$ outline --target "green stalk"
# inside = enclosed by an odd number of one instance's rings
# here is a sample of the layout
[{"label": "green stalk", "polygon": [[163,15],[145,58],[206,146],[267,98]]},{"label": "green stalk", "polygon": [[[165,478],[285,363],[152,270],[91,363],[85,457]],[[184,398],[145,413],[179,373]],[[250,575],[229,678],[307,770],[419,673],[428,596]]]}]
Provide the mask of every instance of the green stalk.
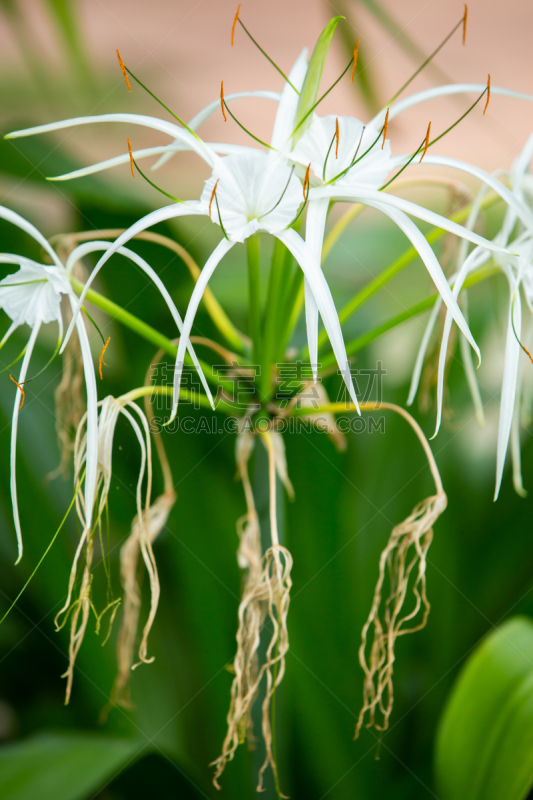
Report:
[{"label": "green stalk", "polygon": [[[133,401],[143,397],[155,394],[166,396],[173,396],[173,387],[169,385],[150,385],[133,389],[119,399],[126,401]],[[202,406],[212,409],[208,399],[205,395],[200,395],[185,389],[180,389],[179,394],[180,399],[190,402],[197,402]],[[231,416],[236,416],[235,408],[229,404],[223,401],[217,401],[216,408],[217,411],[223,411]]]},{"label": "green stalk", "polygon": [[275,239],[265,308],[262,349],[262,360],[260,382],[260,392],[262,400],[269,400],[272,394],[271,368],[276,356],[276,341],[279,330],[280,310],[281,302],[285,287],[283,279],[290,266],[292,256],[283,243]]},{"label": "green stalk", "polygon": [[247,239],[248,275],[249,305],[250,330],[252,341],[252,351],[253,363],[256,365],[261,365],[261,304],[260,281],[260,237],[257,232]]},{"label": "green stalk", "polygon": [[[362,305],[375,294],[419,255],[415,247],[411,247],[402,255],[351,299],[338,314],[341,325],[349,319],[355,312]],[[473,205],[469,204],[450,217],[452,221],[459,223],[467,219]],[[447,232],[441,228],[433,228],[425,237],[429,244],[433,244]],[[496,203],[500,199],[498,195],[492,194],[487,197],[481,205],[480,209],[485,210]],[[319,334],[318,343],[319,350],[324,347],[328,340],[327,334],[324,330]]]},{"label": "green stalk", "polygon": [[[86,295],[86,299],[108,314],[114,319],[135,332],[140,336],[175,358],[177,354],[177,346],[168,338],[152,327],[104,296],[89,288]],[[207,380],[217,386],[220,385],[232,390],[234,385],[213,374],[212,366],[199,359],[199,363]],[[70,280],[75,292],[80,296],[86,285],[71,275]],[[190,366],[192,361],[187,353],[184,361]]]},{"label": "green stalk", "polygon": [[[433,307],[439,295],[436,293],[414,305],[368,332],[346,344],[347,355],[352,355],[365,347],[380,336],[405,321]],[[475,284],[499,272],[498,267],[484,267],[468,277],[464,282],[463,289],[466,289]],[[321,361],[322,369],[325,370],[337,364],[335,356],[332,354]]]}]

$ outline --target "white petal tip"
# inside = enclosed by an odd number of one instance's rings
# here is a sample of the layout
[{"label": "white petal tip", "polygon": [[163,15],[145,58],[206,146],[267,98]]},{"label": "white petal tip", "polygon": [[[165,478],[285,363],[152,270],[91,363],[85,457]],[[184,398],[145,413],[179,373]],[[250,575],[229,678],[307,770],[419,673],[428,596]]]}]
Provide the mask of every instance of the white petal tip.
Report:
[{"label": "white petal tip", "polygon": [[18,556],[15,562],[15,566],[19,564],[22,558],[23,553],[21,548],[18,553]]}]

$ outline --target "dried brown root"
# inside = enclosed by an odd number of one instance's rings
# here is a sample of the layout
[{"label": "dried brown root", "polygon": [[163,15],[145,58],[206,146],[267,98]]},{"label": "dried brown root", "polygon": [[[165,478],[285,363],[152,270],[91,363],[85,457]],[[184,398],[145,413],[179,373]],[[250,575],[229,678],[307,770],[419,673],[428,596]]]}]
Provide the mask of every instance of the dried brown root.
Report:
[{"label": "dried brown root", "polygon": [[[437,493],[418,504],[407,518],[393,528],[388,542],[380,557],[379,574],[369,615],[362,631],[362,641],[359,651],[359,661],[364,672],[363,705],[357,722],[354,739],[358,737],[363,724],[381,731],[388,729],[394,699],[393,678],[396,639],[400,636],[421,630],[426,624],[430,608],[426,592],[426,558],[433,534],[433,526],[446,507],[447,499],[443,490],[437,467],[425,436],[416,422],[404,409],[382,402],[381,407],[397,411],[407,420],[417,435],[426,453],[436,486]],[[410,611],[404,608],[408,595],[415,599]],[[388,577],[388,593],[383,590]]]},{"label": "dried brown root", "polygon": [[[238,563],[244,571],[242,597],[238,611],[237,651],[233,664],[234,677],[231,689],[230,707],[227,717],[228,730],[222,746],[222,753],[211,765],[216,767],[213,782],[216,788],[220,789],[219,779],[227,763],[232,760],[238,746],[246,741],[251,748],[255,743],[252,720],[252,708],[259,694],[261,684],[264,678],[265,691],[262,703],[262,732],[265,748],[265,758],[259,771],[257,791],[263,791],[263,774],[270,765],[278,785],[277,768],[273,751],[271,720],[271,704],[276,690],[283,678],[285,667],[285,657],[289,647],[287,620],[290,600],[292,557],[287,549],[279,545],[276,512],[276,472],[289,491],[293,492],[287,472],[283,440],[279,434],[270,431],[262,434],[269,456],[270,522],[272,544],[262,556],[260,528],[248,471],[248,463],[254,444],[254,436],[247,431],[238,435],[236,457],[239,474],[242,480],[247,506],[247,513],[237,524],[240,540],[238,552]],[[272,634],[261,664],[259,652],[262,630],[268,626]]]}]

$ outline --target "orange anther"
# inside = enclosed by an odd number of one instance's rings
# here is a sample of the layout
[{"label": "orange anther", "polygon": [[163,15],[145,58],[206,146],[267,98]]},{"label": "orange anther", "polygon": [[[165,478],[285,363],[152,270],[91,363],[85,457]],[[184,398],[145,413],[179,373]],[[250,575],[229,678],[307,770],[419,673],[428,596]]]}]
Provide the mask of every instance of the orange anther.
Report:
[{"label": "orange anther", "polygon": [[17,387],[20,391],[22,396],[21,402],[19,406],[19,411],[21,410],[24,404],[25,398],[25,393],[23,388],[21,384],[19,384],[11,375],[9,376],[13,383],[15,383]]},{"label": "orange anther", "polygon": [[336,121],[336,130],[335,134],[336,138],[336,158],[338,158],[339,140],[340,137],[339,132],[339,121],[337,116]]},{"label": "orange anther", "polygon": [[384,145],[386,140],[388,126],[389,114],[390,109],[387,109],[383,130],[383,135],[382,150],[384,149]]},{"label": "orange anther", "polygon": [[468,7],[466,3],[465,2],[464,6],[463,29],[463,46],[465,45],[466,41],[467,26],[468,12]]},{"label": "orange anther", "polygon": [[209,208],[208,213],[210,219],[211,217],[211,210],[213,201],[215,197],[219,179],[217,179],[212,192],[209,204]]},{"label": "orange anther", "polygon": [[351,77],[351,82],[353,83],[355,75],[356,68],[358,56],[358,49],[360,40],[358,39],[356,42],[353,55],[353,65]]},{"label": "orange anther", "polygon": [[134,168],[134,162],[132,149],[130,141],[128,136],[127,141],[130,159],[130,165],[132,176],[135,177]]},{"label": "orange anther", "polygon": [[490,101],[491,87],[491,79],[490,74],[488,74],[487,89],[487,98],[483,113],[484,116],[486,114],[485,113],[488,107]]},{"label": "orange anther", "polygon": [[424,149],[424,150],[420,159],[419,163],[421,163],[428,150],[430,133],[431,127],[431,120],[428,125],[425,142]]},{"label": "orange anther", "polygon": [[110,341],[110,337],[108,337],[108,338],[102,349],[99,359],[99,371],[100,379],[103,380],[102,365],[109,366],[105,363],[107,362],[103,362],[103,358]]},{"label": "orange anther", "polygon": [[122,59],[118,48],[117,47],[116,51],[120,67],[122,71],[127,87],[129,92],[131,92],[131,87],[127,73],[125,65]]},{"label": "orange anther", "polygon": [[308,167],[307,167],[304,179],[303,186],[303,192],[304,200],[307,200],[307,196],[308,192],[307,191],[309,183],[309,178],[311,163],[309,163]]},{"label": "orange anther", "polygon": [[237,23],[239,18],[239,14],[241,6],[241,4],[239,4],[235,16],[233,23],[232,29],[231,40],[231,45],[233,48],[234,44],[234,38],[236,26]]},{"label": "orange anther", "polygon": [[221,107],[225,123],[227,121],[227,117],[225,111],[224,104],[225,106],[224,95],[224,90],[223,81],[221,81],[221,91],[220,93]]}]

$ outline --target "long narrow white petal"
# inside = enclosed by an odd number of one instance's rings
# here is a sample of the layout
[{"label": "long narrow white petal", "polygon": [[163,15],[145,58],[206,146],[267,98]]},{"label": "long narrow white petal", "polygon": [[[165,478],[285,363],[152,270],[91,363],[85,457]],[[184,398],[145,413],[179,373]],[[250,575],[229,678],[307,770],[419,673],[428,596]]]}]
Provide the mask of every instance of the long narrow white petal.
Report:
[{"label": "long narrow white petal", "polygon": [[[50,181],[66,181],[103,171],[130,162],[130,157],[128,152],[119,156],[67,173],[57,176],[46,178]],[[172,155],[177,152],[191,151],[189,144],[179,143],[167,145],[143,149],[144,150],[133,151],[133,155],[136,161],[145,158],[162,153]],[[206,143],[207,148],[218,154],[231,154],[236,153],[241,154],[250,150],[250,148],[244,146],[224,143]]]},{"label": "long narrow white petal", "polygon": [[503,474],[511,427],[515,400],[520,350],[516,335],[519,339],[521,332],[521,300],[518,290],[511,285],[504,367],[501,396],[497,448],[496,483],[494,501],[498,498]]},{"label": "long narrow white petal", "polygon": [[308,50],[304,48],[292,68],[288,76],[290,83],[286,83],[284,87],[274,125],[271,144],[276,150],[281,150],[290,145],[289,141],[295,126],[295,120],[299,97],[298,91],[300,92],[307,72],[308,64]]},{"label": "long narrow white petal", "polygon": [[[192,118],[188,125],[190,129],[195,131],[214,113],[221,110],[220,99],[219,97],[205,107]],[[273,100],[276,102],[280,102],[281,95],[279,93],[266,90],[257,90],[255,91],[248,91],[232,93],[225,96],[225,101],[229,102],[236,99],[251,97],[255,97]],[[155,171],[165,164],[172,156],[174,152],[167,152],[150,168]],[[208,145],[210,148],[214,145]],[[220,150],[216,152],[224,152]]]},{"label": "long narrow white petal", "polygon": [[366,203],[388,215],[404,232],[418,252],[443,300],[452,313],[455,322],[466,337],[477,354],[479,362],[481,360],[480,351],[472,335],[456,300],[453,296],[447,280],[437,259],[432,249],[425,238],[417,227],[402,211],[377,202],[369,202],[367,199]]},{"label": "long narrow white petal", "polygon": [[[78,316],[76,325],[82,357],[87,399],[86,446],[86,469],[84,482],[85,516],[87,531],[92,527],[93,508],[95,500],[98,466],[98,401],[95,371],[87,332],[82,317]],[[76,296],[72,294],[69,299],[73,314],[76,306]]]},{"label": "long narrow white petal", "polygon": [[192,215],[200,215],[204,213],[203,208],[199,202],[183,203],[173,204],[150,213],[136,222],[127,230],[119,236],[115,242],[111,244],[94,268],[86,283],[75,310],[64,340],[61,351],[62,353],[69,339],[88,290],[99,271],[107,261],[119,248],[132,239],[135,235],[160,222],[181,216]]},{"label": "long narrow white petal", "polygon": [[363,189],[343,188],[339,186],[326,186],[311,189],[310,195],[314,198],[329,196],[333,200],[359,202],[365,205],[373,205],[374,201],[383,207],[387,206],[397,209],[456,235],[466,239],[475,244],[495,252],[509,254],[509,250],[470,231],[466,228],[446,218],[412,202],[384,192]]},{"label": "long narrow white petal", "polygon": [[[179,392],[183,370],[184,358],[196,312],[208,282],[223,257],[234,246],[233,242],[223,239],[217,246],[205,264],[197,281],[190,299],[184,321],[177,354],[174,378],[174,392],[172,412],[170,421],[176,416],[179,400]],[[214,407],[211,397],[211,405]]]},{"label": "long narrow white petal", "polygon": [[442,297],[439,295],[433,307],[429,318],[426,327],[417,355],[413,371],[407,403],[408,406],[412,405],[418,389],[421,374],[426,353],[442,304]]},{"label": "long narrow white petal", "polygon": [[[461,356],[465,373],[473,404],[477,422],[480,427],[485,427],[485,422],[484,411],[475,369],[473,362],[471,349],[468,342],[461,332],[459,335]],[[465,312],[465,318],[468,323],[468,317]]]},{"label": "long narrow white petal", "polygon": [[[444,378],[448,345],[453,319],[449,308],[446,315],[442,336],[440,352],[439,356],[437,390],[437,413],[436,426],[434,436],[438,433],[441,424],[444,388]],[[452,295],[456,301],[461,290],[465,280],[471,271],[479,266],[491,256],[480,250],[474,250],[463,263],[455,278]]]},{"label": "long narrow white petal", "polygon": [[73,118],[8,133],[4,138],[20,138],[59,130],[80,125],[105,122],[118,122],[147,127],[167,134],[177,140],[189,144],[191,149],[198,153],[210,166],[214,166],[216,157],[204,142],[186,130],[170,122],[154,117],[143,115],[120,113],[108,114]]},{"label": "long narrow white petal", "polygon": [[13,224],[22,230],[27,233],[39,243],[52,259],[57,266],[62,268],[63,266],[57,255],[49,243],[39,231],[29,222],[15,212],[0,205],[0,217]]},{"label": "long narrow white petal", "polygon": [[2,348],[8,340],[12,334],[19,326],[20,325],[16,322],[12,322],[8,329],[6,333],[0,342],[0,348]]},{"label": "long narrow white petal", "polygon": [[525,489],[523,483],[521,464],[520,422],[520,410],[522,391],[522,385],[523,371],[519,371],[518,380],[516,391],[516,396],[510,435],[513,478],[513,485],[516,492],[519,496],[525,498],[528,493]]},{"label": "long narrow white petal", "polygon": [[302,239],[295,230],[289,229],[275,235],[291,252],[303,271],[313,293],[339,367],[351,398],[359,413],[359,407],[351,376],[349,363],[345,347],[339,319],[329,287],[318,262]]},{"label": "long narrow white petal", "polygon": [[[524,224],[532,229],[533,225],[533,215],[525,203],[492,175],[481,169],[475,166],[453,158],[429,154],[424,157],[424,164],[444,167],[456,169],[466,173],[478,179],[495,191],[515,212]],[[409,154],[392,158],[393,167],[401,166],[407,162],[411,156]]]},{"label": "long narrow white petal", "polygon": [[[319,265],[321,262],[321,258],[326,221],[329,204],[328,198],[309,203],[306,224],[306,242]],[[314,381],[316,383],[317,379],[318,357],[318,308],[314,296],[306,277],[305,279],[305,310],[308,346]]]},{"label": "long narrow white petal", "polygon": [[[397,115],[410,108],[421,103],[441,96],[468,93],[480,94],[486,88],[486,84],[448,84],[442,86],[431,88],[412,95],[392,105],[389,112],[389,120],[394,119]],[[533,101],[533,96],[495,86],[491,86],[491,94],[496,95],[500,95],[517,99]],[[383,125],[387,109],[383,108],[373,119],[370,124],[378,128]]]},{"label": "long narrow white petal", "polygon": [[[18,546],[18,556],[15,563],[19,562],[23,553],[23,548],[22,535],[19,515],[16,478],[16,462],[18,421],[21,402],[21,394],[17,388],[15,398],[12,418],[11,435],[10,468],[10,486],[13,512],[14,522]],[[38,334],[40,329],[41,323],[37,322],[32,331],[27,345],[25,354],[23,359],[19,376],[18,383],[22,385],[25,381],[30,361]]]},{"label": "long narrow white petal", "polygon": [[[181,335],[183,323],[177,308],[172,299],[165,285],[159,276],[153,269],[141,256],[125,247],[118,247],[117,253],[126,257],[136,264],[153,282],[160,292],[167,305]],[[93,241],[81,245],[74,250],[69,257],[66,266],[67,271],[80,259],[91,252],[100,251],[105,251],[110,247],[110,242],[100,241]],[[187,349],[194,365],[198,372],[205,392],[213,405],[212,395],[191,343],[189,341]]]}]

